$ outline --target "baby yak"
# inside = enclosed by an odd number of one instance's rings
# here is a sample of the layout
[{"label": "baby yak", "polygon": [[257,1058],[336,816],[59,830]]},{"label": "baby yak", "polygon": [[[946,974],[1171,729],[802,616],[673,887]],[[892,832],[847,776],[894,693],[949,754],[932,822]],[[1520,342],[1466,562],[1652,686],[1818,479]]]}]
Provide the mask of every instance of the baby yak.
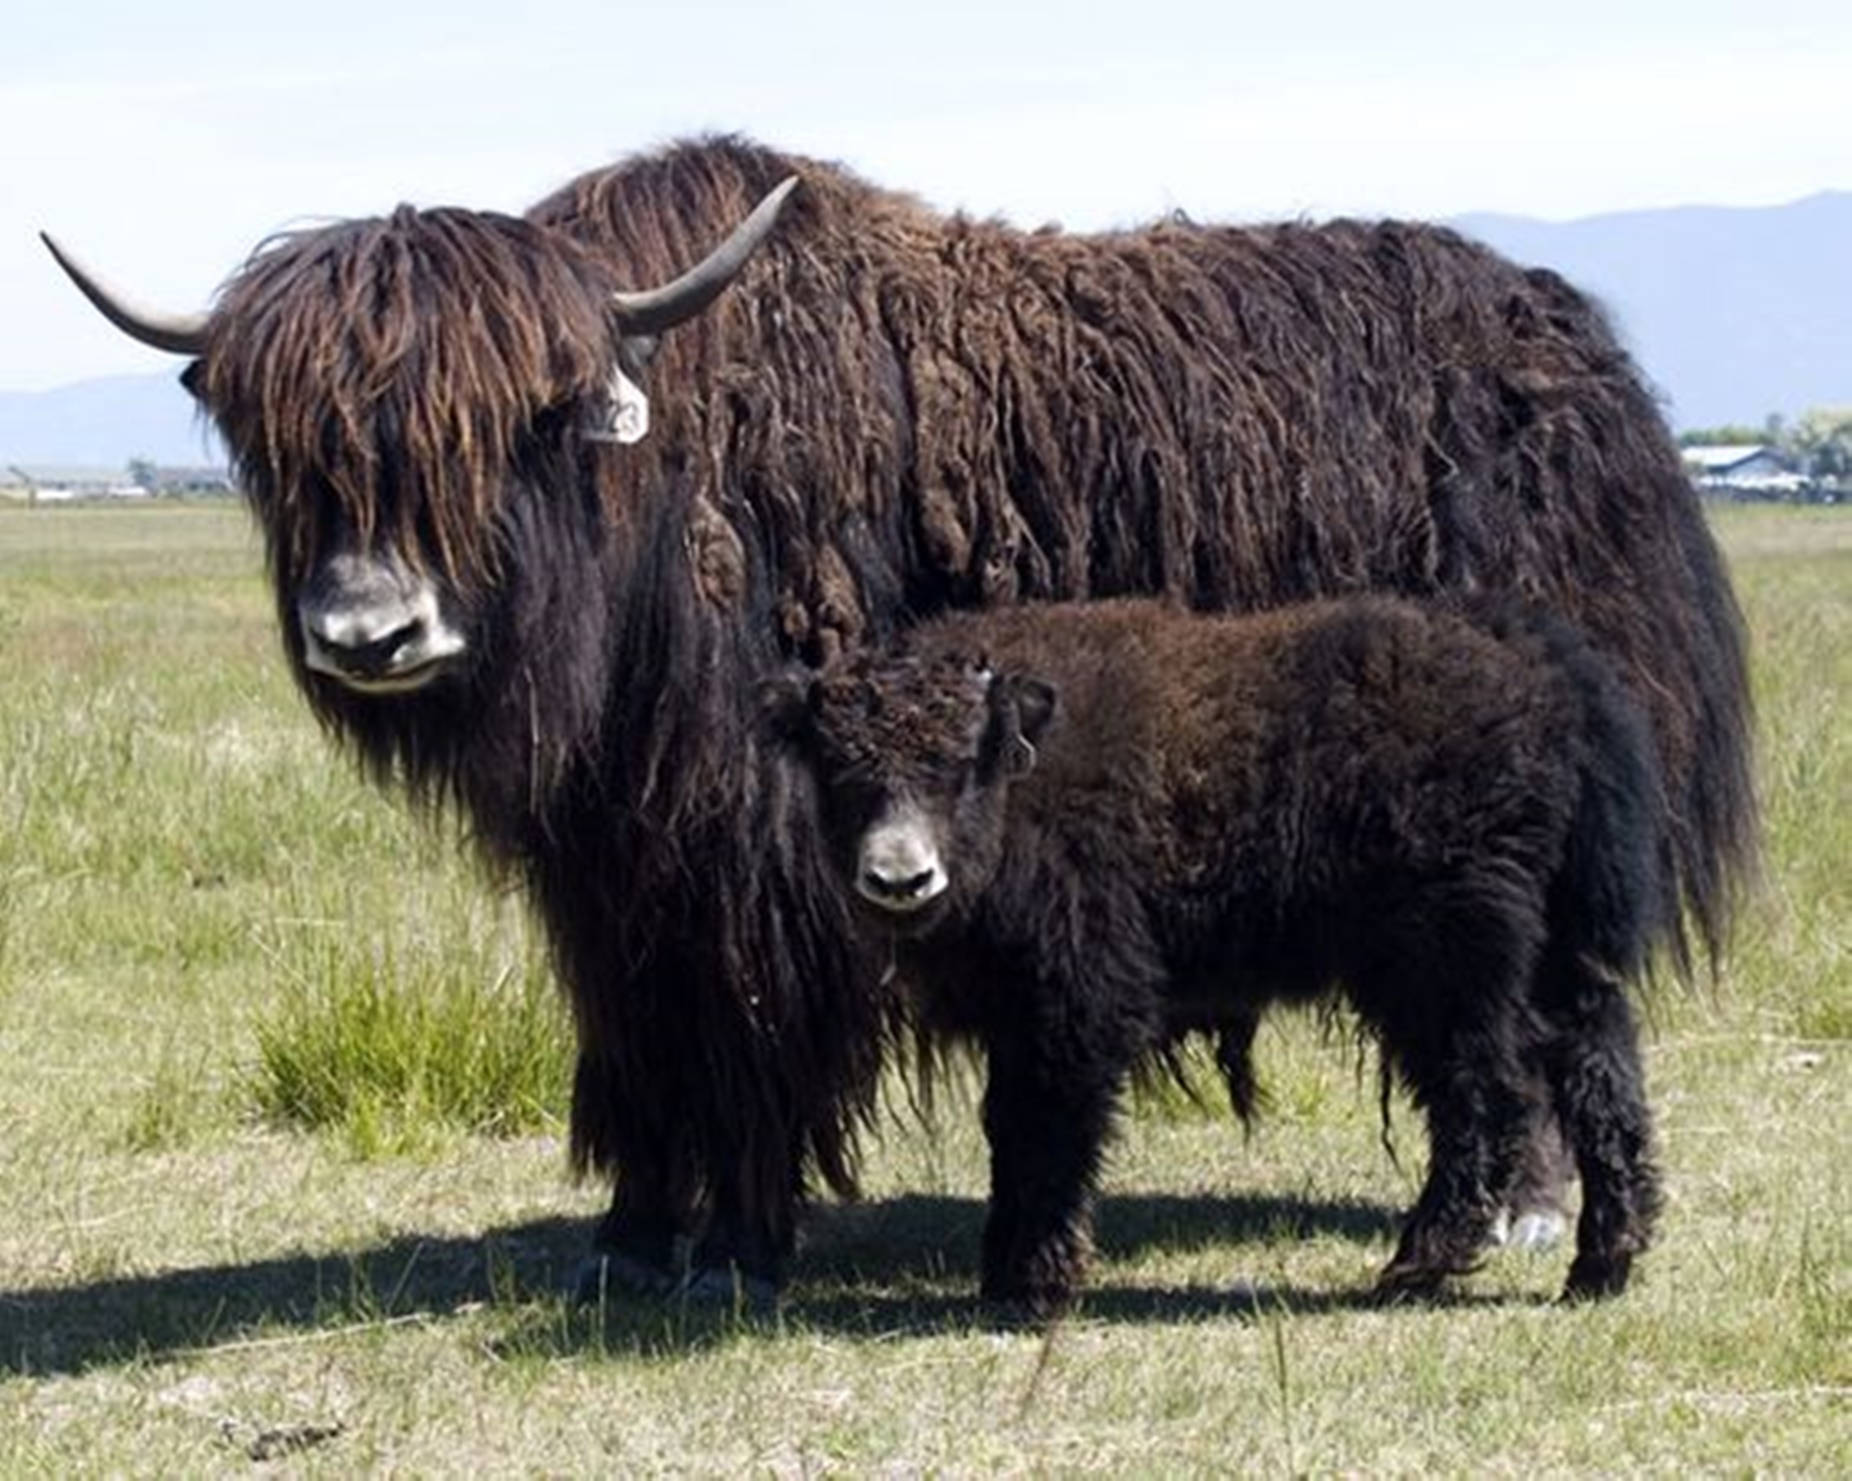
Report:
[{"label": "baby yak", "polygon": [[1198,615],[1138,600],[962,612],[911,631],[900,644],[767,686],[767,719],[790,755],[792,784],[812,791],[844,883],[872,928],[889,935],[927,1034],[976,1038],[989,1060],[982,1116],[991,1151],[991,1201],[982,1247],[983,1296],[1050,1315],[1070,1302],[1082,1271],[1103,1147],[1127,1076],[1188,1032],[1225,1030],[1238,1042],[1267,1005],[1344,996],[1427,1117],[1427,1182],[1376,1285],[1385,1294],[1424,1293],[1473,1266],[1516,1173],[1529,1113],[1553,1101],[1584,1184],[1568,1297],[1615,1295],[1649,1237],[1660,1200],[1634,1022],[1625,990],[1675,928],[1654,837],[1661,784],[1644,715],[1605,661],[1559,618],[1511,604],[1451,608],[1368,596],[1239,617]]}]

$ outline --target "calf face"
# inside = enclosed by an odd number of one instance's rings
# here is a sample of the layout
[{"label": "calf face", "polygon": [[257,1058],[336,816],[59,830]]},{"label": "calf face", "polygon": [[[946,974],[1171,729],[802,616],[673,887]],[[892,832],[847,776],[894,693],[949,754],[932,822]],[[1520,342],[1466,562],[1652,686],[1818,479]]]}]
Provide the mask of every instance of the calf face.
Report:
[{"label": "calf face", "polygon": [[824,832],[839,874],[867,911],[893,931],[916,936],[963,909],[991,881],[1001,856],[1008,784],[1034,767],[1036,743],[1056,713],[1054,687],[1034,677],[993,673],[983,660],[954,655],[861,657],[812,677],[779,679],[767,687],[766,708],[771,726],[815,777]]}]

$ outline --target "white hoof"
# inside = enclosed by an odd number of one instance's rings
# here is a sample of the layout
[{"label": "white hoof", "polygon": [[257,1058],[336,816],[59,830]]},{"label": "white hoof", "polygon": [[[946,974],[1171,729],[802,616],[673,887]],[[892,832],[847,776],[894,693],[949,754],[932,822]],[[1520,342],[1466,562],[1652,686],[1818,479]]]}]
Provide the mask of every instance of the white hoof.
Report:
[{"label": "white hoof", "polygon": [[1512,1247],[1527,1254],[1539,1255],[1549,1252],[1562,1242],[1568,1231],[1567,1217],[1561,1212],[1556,1210],[1533,1210],[1521,1214],[1510,1226],[1509,1242]]}]

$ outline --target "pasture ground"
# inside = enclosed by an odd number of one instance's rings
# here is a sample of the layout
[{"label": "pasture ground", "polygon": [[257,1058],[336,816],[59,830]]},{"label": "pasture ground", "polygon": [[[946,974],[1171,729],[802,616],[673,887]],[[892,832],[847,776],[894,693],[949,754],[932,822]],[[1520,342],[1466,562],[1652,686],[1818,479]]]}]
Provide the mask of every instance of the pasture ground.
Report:
[{"label": "pasture ground", "polygon": [[[1852,1474],[1852,514],[1733,508],[1716,515],[1756,643],[1768,867],[1720,983],[1652,992],[1647,1062],[1670,1192],[1661,1238],[1623,1300],[1595,1308],[1554,1307],[1567,1256],[1497,1255],[1445,1305],[1377,1310],[1362,1299],[1423,1161],[1418,1122],[1403,1109],[1394,1126],[1399,1166],[1380,1147],[1373,1075],[1348,1044],[1299,1019],[1269,1024],[1257,1049],[1274,1108],[1254,1136],[1172,1095],[1146,1098],[1113,1156],[1095,1277],[1083,1309],[1049,1339],[987,1322],[972,1300],[984,1157],[968,1103],[943,1102],[929,1131],[900,1108],[871,1145],[865,1202],[820,1210],[782,1308],[770,1317],[629,1300],[578,1312],[556,1295],[602,1199],[566,1181],[559,1116],[564,1030],[520,910],[477,878],[449,833],[364,788],[296,701],[281,661],[255,541],[235,506],[0,510],[0,1474],[237,1473],[260,1461],[310,1473],[1358,1472]],[[289,1046],[327,1003],[411,1004],[407,1041],[460,990],[442,1045],[320,1119],[285,1096],[264,1044]],[[504,1024],[520,1024],[522,1065],[491,1070]]]}]

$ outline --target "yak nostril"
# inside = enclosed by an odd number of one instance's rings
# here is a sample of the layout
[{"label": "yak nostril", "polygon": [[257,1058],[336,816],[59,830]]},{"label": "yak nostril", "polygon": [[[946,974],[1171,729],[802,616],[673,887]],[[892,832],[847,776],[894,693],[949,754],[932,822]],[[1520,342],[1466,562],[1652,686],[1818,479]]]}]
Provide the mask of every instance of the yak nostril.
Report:
[{"label": "yak nostril", "polygon": [[348,651],[363,662],[380,663],[390,662],[405,646],[416,638],[421,625],[415,621],[401,626],[372,641],[353,645]]},{"label": "yak nostril", "polygon": [[361,674],[386,670],[391,667],[402,651],[419,639],[423,629],[423,621],[415,619],[372,639],[339,641],[323,636],[320,640],[325,651],[338,666],[347,671]]},{"label": "yak nostril", "polygon": [[903,879],[892,879],[873,870],[865,871],[864,882],[873,893],[899,900],[909,899],[923,893],[934,881],[936,870],[930,868]]},{"label": "yak nostril", "polygon": [[422,632],[423,624],[421,620],[415,619],[389,632],[368,646],[370,650],[378,652],[389,657],[418,638]]}]

